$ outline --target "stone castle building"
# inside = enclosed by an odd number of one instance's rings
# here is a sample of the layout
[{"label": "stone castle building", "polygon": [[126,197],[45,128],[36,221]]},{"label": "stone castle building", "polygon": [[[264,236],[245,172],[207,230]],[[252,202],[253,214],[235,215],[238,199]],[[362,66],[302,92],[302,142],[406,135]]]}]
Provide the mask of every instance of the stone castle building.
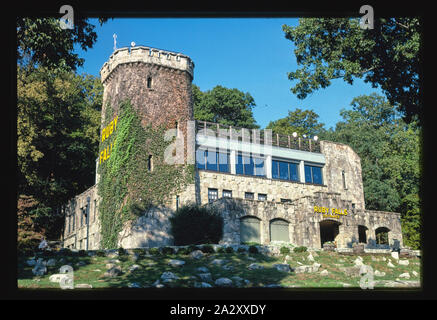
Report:
[{"label": "stone castle building", "polygon": [[[168,128],[177,127],[184,142],[184,163],[188,163],[190,156],[190,142],[196,147],[191,151],[195,161],[195,181],[162,206],[152,208],[136,219],[125,224],[118,236],[118,245],[127,248],[149,247],[172,245],[169,218],[180,206],[190,202],[216,207],[224,218],[223,238],[220,243],[233,244],[252,242],[263,244],[284,242],[306,247],[321,248],[324,242],[333,241],[338,248],[351,248],[354,243],[365,243],[366,248],[385,248],[402,247],[402,235],[399,213],[365,210],[360,158],[350,147],[344,144],[292,136],[273,135],[269,132],[230,127],[201,121],[193,121],[193,106],[191,90],[194,66],[190,58],[182,54],[141,46],[117,49],[103,66],[100,73],[104,89],[102,114],[104,118],[106,102],[110,101],[116,114],[118,104],[128,98],[141,118],[142,124],[164,125]],[[65,207],[64,247],[78,249],[100,249],[99,197],[96,191],[99,179],[96,170],[96,184],[70,201]],[[190,129],[194,138],[190,141]]]}]

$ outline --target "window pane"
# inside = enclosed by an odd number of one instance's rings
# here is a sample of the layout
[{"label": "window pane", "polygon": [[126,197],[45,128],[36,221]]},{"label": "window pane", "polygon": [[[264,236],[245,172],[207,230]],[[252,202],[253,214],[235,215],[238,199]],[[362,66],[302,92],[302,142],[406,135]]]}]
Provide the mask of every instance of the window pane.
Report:
[{"label": "window pane", "polygon": [[254,193],[250,192],[245,192],[245,199],[254,199]]},{"label": "window pane", "polygon": [[222,172],[229,172],[229,155],[226,153],[218,153],[219,165],[219,171]]},{"label": "window pane", "polygon": [[265,176],[264,165],[264,159],[258,158],[254,158],[255,166],[255,175],[258,176]]},{"label": "window pane", "polygon": [[210,203],[218,199],[218,190],[216,189],[208,189],[208,200]]},{"label": "window pane", "polygon": [[305,182],[310,183],[312,183],[313,182],[312,177],[311,171],[311,167],[307,165],[304,166],[305,170]]},{"label": "window pane", "polygon": [[236,174],[244,174],[243,168],[243,164],[242,155],[238,154],[236,157]]},{"label": "window pane", "polygon": [[253,159],[252,157],[244,156],[243,156],[244,174],[247,175],[254,175],[254,164]]},{"label": "window pane", "polygon": [[267,199],[267,195],[265,194],[258,194],[258,200],[262,201],[266,201]]},{"label": "window pane", "polygon": [[230,190],[223,190],[223,197],[226,198],[232,198],[232,191]]},{"label": "window pane", "polygon": [[280,161],[279,164],[279,173],[280,179],[288,180],[289,178],[288,167],[288,163]]},{"label": "window pane", "polygon": [[291,163],[289,164],[290,168],[290,180],[295,181],[299,181],[298,169],[298,165],[294,163]]},{"label": "window pane", "polygon": [[197,149],[196,154],[196,160],[197,168],[200,169],[205,169],[205,154],[204,156],[205,150]]},{"label": "window pane", "polygon": [[279,177],[278,165],[278,161],[272,160],[272,178],[274,179],[278,179]]},{"label": "window pane", "polygon": [[217,154],[215,151],[207,150],[206,151],[207,157],[206,155],[207,163],[207,170],[210,170],[217,171]]},{"label": "window pane", "polygon": [[322,184],[322,178],[321,167],[314,166],[312,167],[313,179],[313,183],[320,184]]}]

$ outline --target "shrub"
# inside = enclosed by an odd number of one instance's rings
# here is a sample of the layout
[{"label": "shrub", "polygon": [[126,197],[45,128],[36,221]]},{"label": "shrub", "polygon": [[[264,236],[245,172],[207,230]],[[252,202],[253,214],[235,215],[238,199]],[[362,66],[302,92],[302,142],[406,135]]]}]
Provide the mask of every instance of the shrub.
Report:
[{"label": "shrub", "polygon": [[296,247],[292,250],[296,253],[305,252],[307,251],[307,247],[303,246],[298,246],[300,247]]},{"label": "shrub", "polygon": [[188,248],[182,247],[183,248],[179,248],[177,252],[177,254],[188,255],[190,252]]},{"label": "shrub", "polygon": [[163,248],[162,249],[162,254],[169,255],[174,254],[175,252],[175,250],[173,248],[169,247],[165,247]]},{"label": "shrub", "polygon": [[280,249],[280,253],[282,254],[286,254],[290,253],[290,248],[288,247],[281,247]]},{"label": "shrub", "polygon": [[213,253],[215,252],[214,248],[210,245],[206,244],[208,245],[203,245],[200,250],[204,253]]},{"label": "shrub", "polygon": [[220,246],[217,250],[217,253],[225,253],[226,252],[225,248],[221,247]]},{"label": "shrub", "polygon": [[123,248],[121,246],[118,250],[118,255],[120,256],[124,256],[128,254],[126,250]]},{"label": "shrub", "polygon": [[106,255],[105,251],[103,250],[97,250],[96,252],[96,256],[99,257],[105,257]]},{"label": "shrub", "polygon": [[225,252],[228,253],[234,253],[234,249],[233,248],[229,246],[230,247],[226,247]]},{"label": "shrub", "polygon": [[198,246],[192,245],[188,246],[187,249],[188,253],[186,254],[189,254],[194,251],[199,250],[200,250]]},{"label": "shrub", "polygon": [[180,208],[174,216],[170,218],[171,228],[171,232],[174,238],[175,245],[183,245],[209,243],[218,243],[222,237],[223,223],[223,218],[214,209],[200,206],[196,204],[188,204]]},{"label": "shrub", "polygon": [[159,255],[160,253],[159,249],[157,248],[150,248],[149,251],[150,254],[153,255]]},{"label": "shrub", "polygon": [[238,253],[245,253],[246,251],[247,250],[243,247],[239,247],[237,250]]},{"label": "shrub", "polygon": [[251,254],[255,254],[259,253],[258,248],[256,246],[252,245],[251,245],[248,250],[249,253]]},{"label": "shrub", "polygon": [[82,249],[77,252],[77,256],[82,257],[88,256],[87,255],[87,251]]}]

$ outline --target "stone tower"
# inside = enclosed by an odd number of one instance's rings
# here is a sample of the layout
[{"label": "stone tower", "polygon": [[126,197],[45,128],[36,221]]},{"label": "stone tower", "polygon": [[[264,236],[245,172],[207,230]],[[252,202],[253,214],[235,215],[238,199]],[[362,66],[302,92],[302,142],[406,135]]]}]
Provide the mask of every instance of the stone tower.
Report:
[{"label": "stone tower", "polygon": [[143,125],[151,124],[153,126],[165,125],[167,129],[178,127],[186,138],[187,120],[193,120],[193,106],[191,90],[194,65],[189,57],[180,53],[171,52],[142,46],[121,48],[116,50],[104,64],[100,71],[101,79],[104,88],[102,112],[102,125],[105,121],[104,117],[106,105],[110,103],[116,114],[119,103],[126,99],[130,100],[134,108],[141,117]]}]

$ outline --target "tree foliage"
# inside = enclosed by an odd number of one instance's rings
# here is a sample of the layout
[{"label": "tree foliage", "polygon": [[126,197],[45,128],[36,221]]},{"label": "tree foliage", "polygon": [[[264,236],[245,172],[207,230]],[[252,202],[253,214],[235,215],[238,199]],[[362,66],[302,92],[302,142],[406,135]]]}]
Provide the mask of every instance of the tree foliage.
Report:
[{"label": "tree foliage", "polygon": [[65,203],[71,197],[83,191],[94,183],[95,158],[97,154],[100,122],[100,113],[103,89],[99,79],[88,75],[79,76],[71,72],[59,71],[53,71],[43,67],[34,68],[30,66],[23,67],[17,66],[17,144],[18,178],[18,194],[32,196],[38,204],[31,210],[36,219],[36,226],[43,226],[49,237],[56,237],[62,229],[59,213],[60,205]]},{"label": "tree foliage", "polygon": [[297,63],[301,68],[288,74],[289,79],[299,81],[291,90],[298,98],[303,99],[316,90],[328,87],[333,79],[342,79],[352,85],[355,78],[363,78],[374,87],[380,86],[390,103],[400,111],[407,123],[414,121],[414,115],[421,115],[422,109],[420,98],[419,78],[420,72],[420,24],[418,18],[408,18],[375,19],[374,29],[360,29],[358,19],[338,18],[305,18],[299,20],[299,25],[295,27],[283,25],[283,30],[286,38],[292,41],[296,47],[295,52]]},{"label": "tree foliage", "polygon": [[223,124],[252,129],[253,128],[259,128],[253,116],[252,110],[255,106],[255,102],[252,96],[248,93],[244,93],[237,89],[229,89],[218,85],[211,90],[204,92],[202,92],[198,86],[194,85],[192,87],[193,94],[194,114],[195,119]]},{"label": "tree foliage", "polygon": [[318,122],[319,115],[312,110],[304,110],[297,108],[293,111],[289,111],[288,116],[269,123],[266,129],[271,129],[273,133],[288,135],[292,135],[293,132],[297,132],[300,136],[304,135],[311,136],[320,135],[324,130],[324,124]]}]

